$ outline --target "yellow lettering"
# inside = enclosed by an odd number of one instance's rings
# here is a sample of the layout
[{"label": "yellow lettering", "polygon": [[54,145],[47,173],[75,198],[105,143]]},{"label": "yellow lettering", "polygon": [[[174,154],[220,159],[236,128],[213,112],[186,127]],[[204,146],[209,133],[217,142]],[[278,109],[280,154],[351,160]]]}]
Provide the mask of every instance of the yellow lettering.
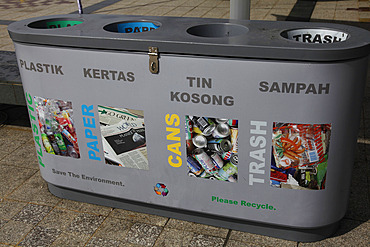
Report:
[{"label": "yellow lettering", "polygon": [[166,124],[170,126],[173,126],[171,125],[175,124],[175,126],[179,126],[180,122],[180,119],[178,115],[176,114],[167,114],[165,117]]},{"label": "yellow lettering", "polygon": [[181,138],[179,136],[175,136],[180,133],[180,129],[176,128],[166,127],[166,131],[168,132],[172,132],[167,135],[167,140],[180,141],[181,141]]},{"label": "yellow lettering", "polygon": [[181,156],[181,151],[179,150],[181,146],[181,143],[179,142],[177,143],[175,143],[167,145],[167,149],[172,152],[180,156]]},{"label": "yellow lettering", "polygon": [[182,159],[178,156],[176,156],[177,163],[174,163],[173,160],[174,159],[172,155],[171,154],[168,158],[168,163],[173,167],[181,167],[182,163]]}]

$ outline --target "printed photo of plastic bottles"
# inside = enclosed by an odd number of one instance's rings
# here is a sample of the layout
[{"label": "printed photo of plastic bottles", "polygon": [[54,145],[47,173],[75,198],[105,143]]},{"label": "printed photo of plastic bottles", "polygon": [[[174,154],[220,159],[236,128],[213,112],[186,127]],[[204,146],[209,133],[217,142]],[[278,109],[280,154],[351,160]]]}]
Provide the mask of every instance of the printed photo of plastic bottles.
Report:
[{"label": "printed photo of plastic bottles", "polygon": [[195,116],[185,116],[185,120],[187,157],[188,175],[194,177],[232,182],[237,182],[238,178],[238,120],[234,119],[201,117]]},{"label": "printed photo of plastic bottles", "polygon": [[36,108],[43,146],[46,152],[51,154],[76,158],[80,158],[79,148],[78,146],[76,132],[73,122],[73,115],[72,102],[54,99],[47,99],[35,96]]}]

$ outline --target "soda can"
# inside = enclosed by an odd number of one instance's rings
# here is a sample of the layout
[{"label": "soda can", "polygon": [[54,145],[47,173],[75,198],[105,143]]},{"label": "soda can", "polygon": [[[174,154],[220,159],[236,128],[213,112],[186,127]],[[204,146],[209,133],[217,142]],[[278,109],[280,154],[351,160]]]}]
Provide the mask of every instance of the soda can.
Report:
[{"label": "soda can", "polygon": [[230,136],[232,148],[231,151],[234,153],[238,153],[238,129],[233,127],[232,127],[230,131],[231,131],[231,136]]},{"label": "soda can", "polygon": [[194,150],[194,155],[196,159],[204,169],[205,171],[206,172],[210,174],[214,174],[216,171],[215,167],[211,159],[208,155],[203,149],[199,148],[198,148]]},{"label": "soda can", "polygon": [[234,119],[229,119],[227,123],[229,124],[227,125],[234,126],[238,126],[238,120]]},{"label": "soda can", "polygon": [[207,140],[205,136],[201,135],[199,135],[195,136],[192,140],[192,141],[194,145],[195,146],[199,148],[203,148],[207,146]]},{"label": "soda can", "polygon": [[188,174],[188,176],[193,177],[198,177],[191,171],[189,171]]},{"label": "soda can", "polygon": [[224,123],[220,123],[220,125],[219,123],[213,132],[212,131],[212,136],[215,138],[224,138],[230,135],[230,129],[229,125]]},{"label": "soda can", "polygon": [[212,151],[222,153],[227,152],[231,150],[231,142],[229,140],[225,139],[220,139],[220,141],[219,141],[216,139],[218,141],[212,140],[211,139],[208,143],[207,147]]},{"label": "soda can", "polygon": [[214,120],[218,123],[226,123],[228,120],[229,119],[223,118],[217,118]]},{"label": "soda can", "polygon": [[199,177],[204,178],[206,178],[210,176],[206,171],[203,171],[199,176]]},{"label": "soda can", "polygon": [[237,182],[237,178],[236,174],[233,175],[228,177],[228,181],[231,182]]},{"label": "soda can", "polygon": [[186,144],[187,152],[190,153],[194,150],[194,145],[192,141],[193,140],[186,140]]},{"label": "soda can", "polygon": [[227,163],[227,164],[222,167],[224,168],[219,169],[218,172],[218,176],[226,180],[228,180],[230,176],[234,176],[232,175],[237,174],[238,169],[237,166],[236,166],[230,162]]},{"label": "soda can", "polygon": [[233,153],[230,158],[230,162],[235,165],[237,166],[238,164],[238,155],[234,153]]},{"label": "soda can", "polygon": [[201,165],[200,165],[196,159],[191,156],[187,156],[187,165],[191,172],[198,176],[199,175],[204,171],[204,170]]},{"label": "soda can", "polygon": [[219,144],[225,139],[219,138],[215,139],[210,139],[209,138],[208,143],[212,144],[210,143],[215,143]]},{"label": "soda can", "polygon": [[210,156],[213,163],[217,169],[219,169],[223,167],[224,163],[222,159],[217,153],[214,153]]},{"label": "soda can", "polygon": [[191,121],[188,116],[185,116],[185,128],[186,136],[186,140],[191,140],[193,136],[193,125]]},{"label": "soda can", "polygon": [[211,135],[215,128],[216,128],[216,124],[209,118],[192,116],[189,116],[189,117],[193,122],[199,128],[203,134],[203,135],[207,136]]},{"label": "soda can", "polygon": [[200,128],[195,125],[193,125],[193,133],[199,134],[203,135],[202,131],[199,129]]},{"label": "soda can", "polygon": [[229,180],[225,179],[222,177],[217,173],[215,173],[214,176],[219,180],[223,181],[227,181]]},{"label": "soda can", "polygon": [[230,151],[226,152],[225,152],[221,154],[221,157],[225,160],[230,160],[231,156],[233,153]]}]

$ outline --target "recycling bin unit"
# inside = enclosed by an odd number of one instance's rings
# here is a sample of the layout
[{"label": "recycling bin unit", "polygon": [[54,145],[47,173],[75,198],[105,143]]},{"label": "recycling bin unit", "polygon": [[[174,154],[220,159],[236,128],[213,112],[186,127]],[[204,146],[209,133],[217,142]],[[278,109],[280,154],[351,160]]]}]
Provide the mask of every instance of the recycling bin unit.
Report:
[{"label": "recycling bin unit", "polygon": [[245,21],[238,20],[110,15],[59,15],[24,20],[13,23],[7,28],[14,43],[29,113],[41,173],[53,194],[65,198],[176,218],[298,241],[314,241],[325,238],[334,232],[346,211],[359,124],[360,111],[367,69],[370,38],[369,32],[355,27],[333,24],[290,22]]}]

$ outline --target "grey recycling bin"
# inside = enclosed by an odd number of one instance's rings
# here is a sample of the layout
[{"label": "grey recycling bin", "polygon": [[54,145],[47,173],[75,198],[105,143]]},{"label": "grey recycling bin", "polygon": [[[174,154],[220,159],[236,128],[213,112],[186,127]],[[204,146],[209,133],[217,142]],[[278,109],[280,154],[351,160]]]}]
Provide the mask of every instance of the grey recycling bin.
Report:
[{"label": "grey recycling bin", "polygon": [[150,213],[298,241],[315,241],[326,237],[334,232],[346,211],[359,122],[360,110],[367,69],[370,37],[367,31],[354,27],[334,24],[252,21],[213,19],[102,15],[60,15],[29,19],[12,23],[8,29],[15,46],[42,176],[53,194],[65,198]]}]

